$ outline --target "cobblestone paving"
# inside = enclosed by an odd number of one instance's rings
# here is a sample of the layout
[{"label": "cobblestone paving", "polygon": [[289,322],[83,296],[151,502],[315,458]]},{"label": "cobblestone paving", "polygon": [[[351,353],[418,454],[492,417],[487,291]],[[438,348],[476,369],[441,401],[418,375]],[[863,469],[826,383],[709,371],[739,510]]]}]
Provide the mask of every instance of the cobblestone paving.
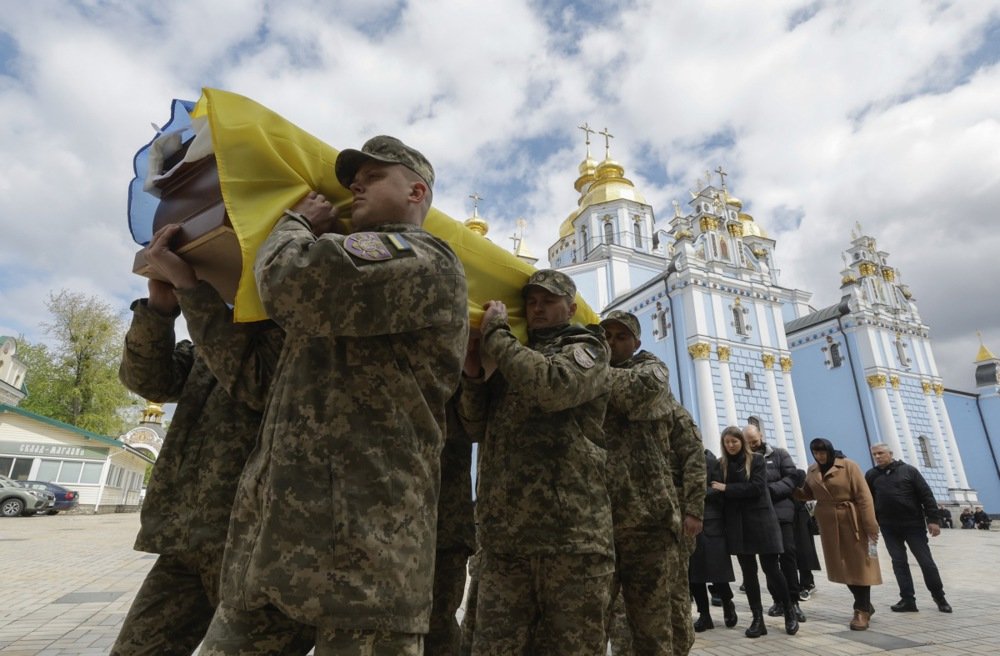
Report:
[{"label": "cobblestone paving", "polygon": [[[107,653],[132,600],[154,557],[130,549],[138,527],[138,515],[62,515],[0,520],[0,654],[11,656],[87,656]],[[918,591],[919,613],[893,614],[888,607],[897,600],[897,590],[884,547],[880,553],[885,584],[873,589],[872,599],[877,611],[868,632],[849,632],[851,597],[845,586],[828,583],[822,573],[817,574],[817,588],[811,600],[801,605],[808,618],[796,636],[785,636],[779,618],[768,618],[769,635],[753,641],[741,635],[749,621],[749,611],[742,594],[736,598],[740,621],[735,629],[723,628],[720,608],[713,608],[717,628],[697,635],[694,656],[738,656],[775,653],[826,656],[877,654],[932,654],[939,656],[1000,653],[994,623],[1000,615],[1000,592],[997,587],[997,566],[1000,561],[1000,531],[946,530],[932,541],[932,550],[941,571],[954,614],[939,613],[922,584],[919,569],[910,558]]]}]

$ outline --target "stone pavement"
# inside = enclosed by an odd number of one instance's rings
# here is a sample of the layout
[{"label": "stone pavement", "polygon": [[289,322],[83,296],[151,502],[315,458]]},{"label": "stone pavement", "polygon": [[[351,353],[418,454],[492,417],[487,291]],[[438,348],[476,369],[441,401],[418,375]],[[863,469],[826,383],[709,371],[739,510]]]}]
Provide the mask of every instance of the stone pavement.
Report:
[{"label": "stone pavement", "polygon": [[[62,515],[0,520],[0,653],[10,656],[107,654],[134,595],[155,557],[132,551],[131,545],[138,528],[138,515]],[[897,600],[897,591],[884,547],[880,553],[885,584],[873,588],[872,599],[877,611],[868,632],[850,632],[847,625],[851,616],[851,595],[844,586],[828,583],[822,573],[817,573],[817,588],[811,600],[801,605],[808,618],[796,636],[785,636],[779,618],[768,618],[770,634],[752,641],[741,634],[750,620],[744,596],[736,594],[740,623],[733,629],[723,628],[720,608],[712,608],[718,628],[699,634],[692,654],[700,656],[739,656],[761,654],[861,655],[873,653],[955,655],[1000,653],[993,624],[1000,615],[1000,592],[997,581],[1000,558],[1000,531],[952,530],[931,541],[955,614],[938,613],[922,584],[921,575],[911,557],[921,613],[893,614],[887,607]]]}]

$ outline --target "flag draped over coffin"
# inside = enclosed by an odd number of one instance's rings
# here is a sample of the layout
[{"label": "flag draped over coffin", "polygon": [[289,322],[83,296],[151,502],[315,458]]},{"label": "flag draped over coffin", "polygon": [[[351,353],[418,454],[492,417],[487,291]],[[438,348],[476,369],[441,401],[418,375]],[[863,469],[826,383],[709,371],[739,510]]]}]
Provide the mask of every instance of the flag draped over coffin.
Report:
[{"label": "flag draped over coffin", "polygon": [[[243,267],[234,307],[235,321],[248,322],[266,318],[253,275],[254,260],[258,249],[282,214],[312,189],[320,192],[334,203],[348,200],[352,193],[340,185],[333,172],[338,151],[258,103],[237,94],[206,88],[197,104],[174,101],[171,121],[162,131],[209,129],[226,210],[240,245]],[[449,244],[464,265],[468,283],[470,318],[473,326],[480,324],[483,303],[494,298],[508,305],[513,329],[523,341],[526,334],[521,289],[535,268],[436,209],[431,209],[423,227]],[[136,179],[130,184],[130,227],[134,240],[143,245],[149,241],[157,199],[141,189],[146,176],[147,146],[135,158]],[[579,296],[575,321],[596,324],[598,317]]]}]

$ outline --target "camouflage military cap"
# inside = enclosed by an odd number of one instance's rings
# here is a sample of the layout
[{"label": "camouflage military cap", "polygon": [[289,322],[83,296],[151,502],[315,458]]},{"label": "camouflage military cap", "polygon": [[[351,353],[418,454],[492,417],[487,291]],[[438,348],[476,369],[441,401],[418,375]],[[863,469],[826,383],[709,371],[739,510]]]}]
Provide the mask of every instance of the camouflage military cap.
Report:
[{"label": "camouflage military cap", "polygon": [[633,335],[638,340],[641,333],[639,321],[635,315],[631,313],[619,310],[616,310],[609,313],[601,322],[602,327],[609,322],[618,322],[627,328]]},{"label": "camouflage military cap", "polygon": [[554,294],[572,299],[576,297],[576,286],[572,279],[567,275],[561,272],[549,269],[535,271],[529,278],[522,290],[522,294],[526,294],[529,287],[535,286],[540,287]]},{"label": "camouflage military cap", "polygon": [[406,145],[398,139],[390,136],[380,135],[370,139],[363,145],[361,150],[347,149],[340,152],[335,163],[335,173],[338,180],[346,189],[350,186],[358,170],[366,161],[373,160],[388,164],[398,164],[406,167],[413,171],[425,181],[429,187],[433,187],[434,179],[434,171],[428,160],[418,151]]}]

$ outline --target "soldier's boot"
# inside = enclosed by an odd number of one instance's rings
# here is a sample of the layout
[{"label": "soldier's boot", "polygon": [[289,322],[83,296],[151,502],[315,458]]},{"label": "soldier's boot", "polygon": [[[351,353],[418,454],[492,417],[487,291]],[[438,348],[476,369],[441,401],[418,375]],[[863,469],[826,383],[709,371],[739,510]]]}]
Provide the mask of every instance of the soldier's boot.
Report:
[{"label": "soldier's boot", "polygon": [[763,607],[751,607],[752,619],[750,626],[745,630],[745,636],[749,638],[756,638],[767,634],[767,629],[764,623]]},{"label": "soldier's boot", "polygon": [[799,629],[799,624],[795,612],[795,608],[791,606],[787,606],[784,615],[785,630],[788,635],[795,635]]},{"label": "soldier's boot", "polygon": [[738,618],[733,600],[731,599],[723,601],[723,610],[725,626],[728,628],[734,627],[738,622]]},{"label": "soldier's boot", "polygon": [[795,616],[798,622],[801,623],[806,621],[806,617],[803,611],[802,611],[798,602],[794,602],[793,605]]},{"label": "soldier's boot", "polygon": [[714,628],[714,624],[711,616],[707,613],[702,613],[694,623],[694,631],[699,633]]}]

